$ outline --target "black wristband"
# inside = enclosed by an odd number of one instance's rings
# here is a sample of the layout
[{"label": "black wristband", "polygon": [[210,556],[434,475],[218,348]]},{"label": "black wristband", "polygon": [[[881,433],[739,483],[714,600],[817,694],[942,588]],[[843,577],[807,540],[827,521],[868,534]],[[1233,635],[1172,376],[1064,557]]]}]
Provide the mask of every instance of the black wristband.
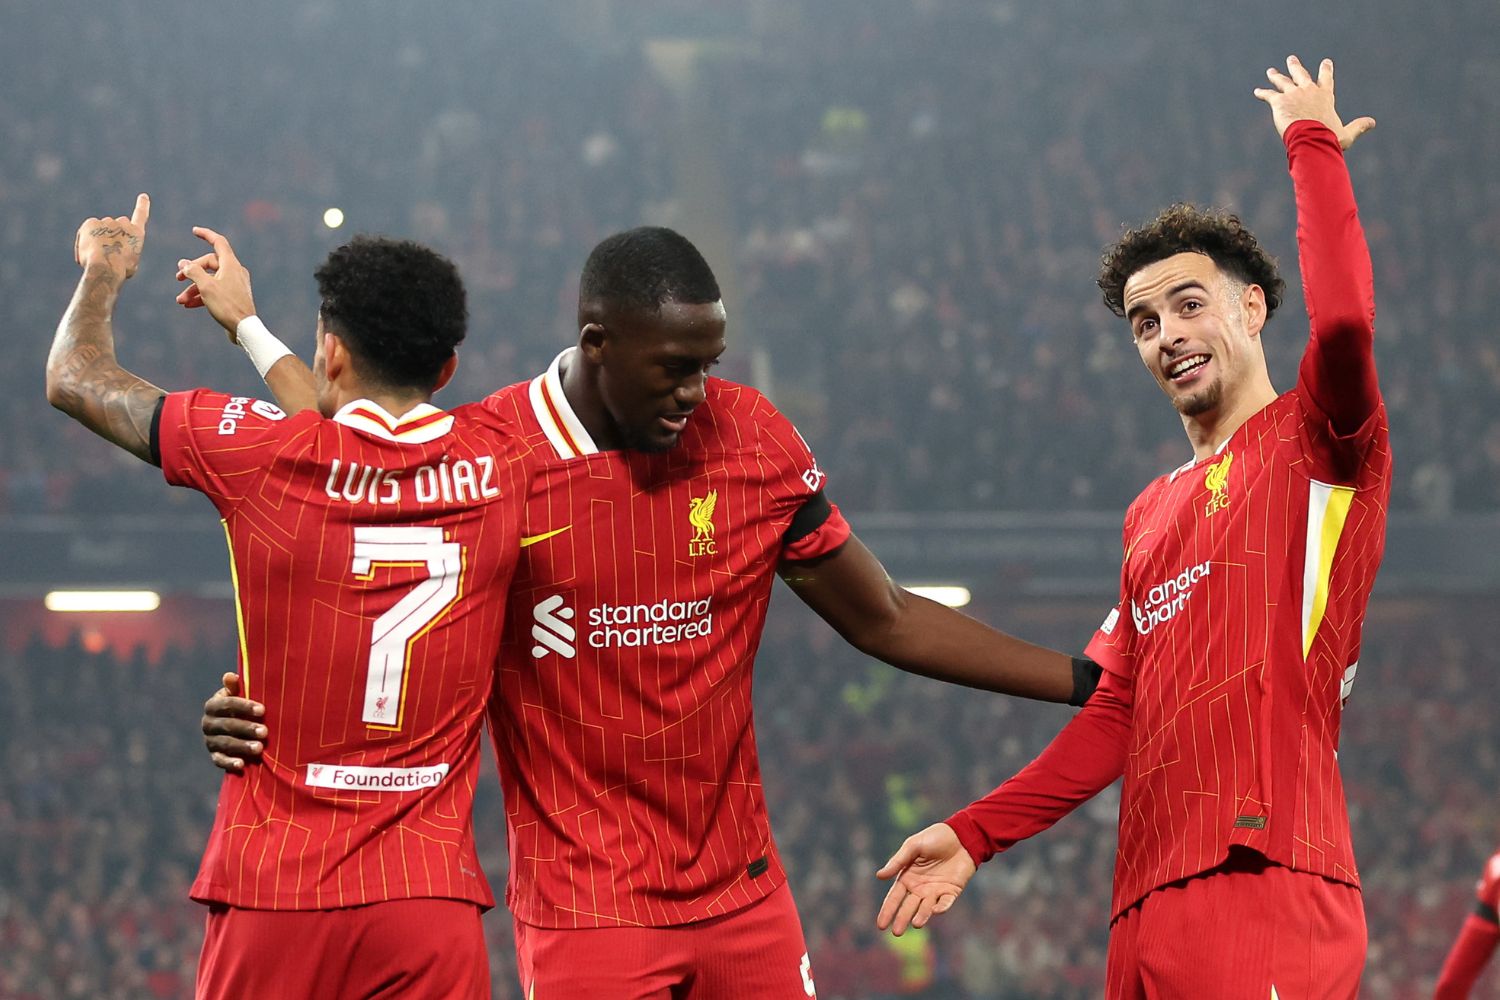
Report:
[{"label": "black wristband", "polygon": [[1500,924],[1500,913],[1498,913],[1496,908],[1481,901],[1477,903],[1475,910],[1475,914],[1481,918],[1493,924]]},{"label": "black wristband", "polygon": [[1080,657],[1072,657],[1073,691],[1067,704],[1074,706],[1081,706],[1085,704],[1096,689],[1102,676],[1102,668],[1092,660]]}]

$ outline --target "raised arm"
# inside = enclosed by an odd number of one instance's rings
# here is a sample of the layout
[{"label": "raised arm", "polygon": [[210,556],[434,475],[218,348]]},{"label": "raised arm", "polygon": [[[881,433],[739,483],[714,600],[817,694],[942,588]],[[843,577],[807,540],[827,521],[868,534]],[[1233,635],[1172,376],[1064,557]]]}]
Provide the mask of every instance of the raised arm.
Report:
[{"label": "raised arm", "polygon": [[122,286],[138,270],[151,205],[147,194],[140,194],[131,217],[88,218],[75,235],[75,259],[84,272],[55,334],[46,367],[47,401],[108,441],[155,465],[159,460],[152,454],[152,424],[164,391],[122,368],[116,359],[111,322]]},{"label": "raised arm", "polygon": [[783,563],[782,578],[800,598],[857,649],[908,672],[970,687],[1052,702],[1082,704],[1093,690],[1099,670],[1091,663],[1011,637],[957,611],[907,591],[895,584],[876,557],[854,536],[830,555],[810,561]]},{"label": "raised arm", "polygon": [[1374,301],[1372,267],[1343,152],[1376,123],[1366,116],[1345,124],[1335,109],[1333,60],[1323,59],[1315,81],[1294,55],[1287,60],[1288,73],[1268,69],[1271,86],[1254,92],[1271,107],[1274,122],[1286,145],[1297,205],[1299,260],[1312,335],[1301,365],[1298,379],[1341,437],[1353,434],[1363,426],[1380,404],[1373,353]]},{"label": "raised arm", "polygon": [[207,227],[195,227],[192,232],[211,246],[211,251],[193,260],[182,259],[178,263],[177,280],[192,282],[175,299],[186,308],[207,308],[210,314],[225,330],[230,341],[244,349],[280,406],[289,413],[317,408],[316,383],[312,372],[288,347],[270,332],[256,314],[248,268],[239,260],[227,238]]}]

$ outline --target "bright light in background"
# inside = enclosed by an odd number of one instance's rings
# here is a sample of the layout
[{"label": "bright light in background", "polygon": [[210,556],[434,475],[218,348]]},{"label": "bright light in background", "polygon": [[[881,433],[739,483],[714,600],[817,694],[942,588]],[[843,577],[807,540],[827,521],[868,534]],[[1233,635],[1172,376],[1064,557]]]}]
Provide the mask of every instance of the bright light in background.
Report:
[{"label": "bright light in background", "polygon": [[323,221],[326,227],[333,229],[339,228],[345,222],[345,216],[342,210],[336,207],[329,207],[323,214]]},{"label": "bright light in background", "polygon": [[956,585],[912,585],[905,588],[912,593],[929,599],[952,608],[960,608],[969,604],[971,600],[971,593],[968,588]]},{"label": "bright light in background", "polygon": [[48,610],[56,612],[147,612],[156,610],[160,604],[160,596],[154,591],[53,591],[46,594],[44,604]]}]

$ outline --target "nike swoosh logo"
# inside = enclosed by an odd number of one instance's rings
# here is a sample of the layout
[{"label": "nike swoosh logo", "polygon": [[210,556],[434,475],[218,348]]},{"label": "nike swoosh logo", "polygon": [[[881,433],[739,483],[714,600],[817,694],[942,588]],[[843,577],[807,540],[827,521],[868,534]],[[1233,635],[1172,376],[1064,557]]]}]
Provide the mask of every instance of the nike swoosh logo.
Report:
[{"label": "nike swoosh logo", "polygon": [[571,525],[570,525],[544,533],[536,535],[520,537],[520,548],[525,548],[570,530]]}]

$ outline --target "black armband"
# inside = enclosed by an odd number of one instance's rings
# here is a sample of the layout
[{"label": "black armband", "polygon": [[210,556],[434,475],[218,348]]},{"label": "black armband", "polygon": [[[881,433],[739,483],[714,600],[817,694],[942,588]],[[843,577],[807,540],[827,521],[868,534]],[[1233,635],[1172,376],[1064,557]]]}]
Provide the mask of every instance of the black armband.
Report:
[{"label": "black armband", "polygon": [[151,464],[160,467],[162,463],[161,459],[159,435],[161,419],[166,397],[162,395],[157,402],[150,422],[149,441],[149,455]]},{"label": "black armband", "polygon": [[1074,707],[1084,705],[1096,689],[1102,676],[1102,668],[1092,660],[1081,657],[1072,657],[1073,691],[1067,703]]},{"label": "black armband", "polygon": [[832,513],[832,505],[821,489],[803,504],[794,516],[783,537],[783,545],[791,545],[812,534],[824,525]]},{"label": "black armband", "polygon": [[1476,904],[1475,915],[1493,924],[1500,924],[1500,913],[1498,913],[1496,908],[1481,901]]}]

